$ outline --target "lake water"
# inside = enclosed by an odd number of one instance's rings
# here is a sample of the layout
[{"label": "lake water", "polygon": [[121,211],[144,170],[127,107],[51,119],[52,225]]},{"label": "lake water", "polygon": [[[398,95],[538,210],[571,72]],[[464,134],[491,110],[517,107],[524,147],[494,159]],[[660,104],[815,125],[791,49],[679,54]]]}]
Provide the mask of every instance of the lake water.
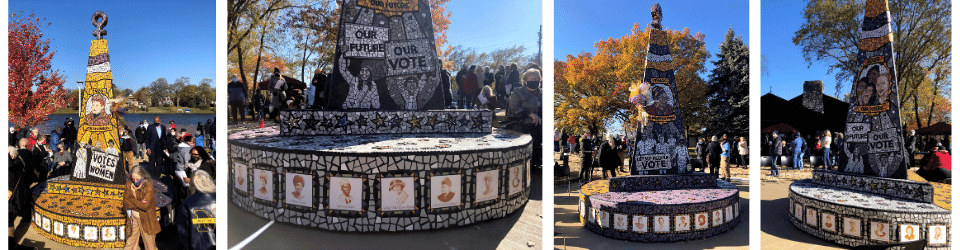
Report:
[{"label": "lake water", "polygon": [[[123,116],[129,128],[134,131],[141,121],[147,120],[148,123],[152,124],[155,116],[160,116],[163,125],[167,125],[170,120],[173,120],[178,129],[184,128],[191,133],[195,133],[197,123],[201,122],[205,124],[208,119],[215,120],[215,114],[127,114]],[[68,117],[72,117],[79,128],[79,115],[54,114],[49,116],[52,119],[45,123],[36,126],[41,134],[48,134],[58,126],[62,126]],[[13,123],[8,122],[8,127],[14,127]]]}]

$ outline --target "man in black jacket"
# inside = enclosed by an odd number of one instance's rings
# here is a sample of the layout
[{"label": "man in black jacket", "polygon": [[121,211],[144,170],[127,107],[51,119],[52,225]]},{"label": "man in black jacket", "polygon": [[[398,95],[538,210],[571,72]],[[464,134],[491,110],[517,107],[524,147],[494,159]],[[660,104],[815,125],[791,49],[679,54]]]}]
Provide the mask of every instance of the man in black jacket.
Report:
[{"label": "man in black jacket", "polygon": [[719,178],[719,170],[721,158],[722,150],[721,144],[718,140],[717,136],[713,136],[707,150],[710,173],[716,177],[714,178]]},{"label": "man in black jacket", "polygon": [[46,146],[46,140],[47,140],[45,136],[39,136],[35,144],[32,149],[32,155],[34,162],[35,168],[39,174],[38,177],[38,182],[46,181],[49,171],[48,167],[49,165],[48,160],[53,156],[52,151],[48,150]]},{"label": "man in black jacket", "polygon": [[232,75],[231,80],[228,84],[228,88],[229,110],[228,114],[234,119],[234,122],[243,122],[245,114],[244,109],[244,104],[246,97],[245,88],[244,84],[240,82],[236,76]]},{"label": "man in black jacket", "polygon": [[25,163],[24,170],[25,174],[24,179],[29,181],[26,186],[29,187],[31,183],[37,182],[39,178],[38,173],[39,173],[39,169],[33,156],[33,152],[27,148],[28,143],[28,139],[23,138],[18,141],[18,156],[24,165]]},{"label": "man in black jacket", "polygon": [[507,86],[509,87],[508,94],[512,94],[512,92],[522,87],[521,85],[520,78],[520,74],[518,70],[518,66],[516,63],[512,63],[509,70],[510,71],[508,75],[507,76]]},{"label": "man in black jacket", "polygon": [[214,212],[216,205],[216,186],[213,179],[210,174],[202,170],[195,172],[191,179],[191,185],[196,188],[196,193],[186,198],[176,210],[176,224],[180,242],[186,249],[203,250],[211,250],[216,248],[216,217]]},{"label": "man in black jacket", "polygon": [[[440,90],[443,91],[444,99],[444,108],[449,108],[452,103],[452,95],[450,89],[451,89],[450,80],[451,75],[445,68],[441,67],[440,72],[440,84],[441,82]],[[439,64],[442,65],[442,62]]]},{"label": "man in black jacket", "polygon": [[146,130],[145,144],[146,144],[147,155],[149,155],[149,169],[152,175],[156,177],[160,176],[162,166],[163,166],[163,160],[165,156],[166,146],[163,141],[167,138],[169,132],[166,127],[162,124],[159,116],[156,116],[154,122]]},{"label": "man in black jacket", "polygon": [[64,128],[61,137],[62,143],[64,143],[67,149],[71,152],[76,152],[77,133],[77,129],[74,125],[74,122],[72,118],[68,118],[64,123]]},{"label": "man in black jacket", "polygon": [[145,159],[144,155],[146,150],[145,145],[146,134],[147,128],[146,130],[147,123],[144,119],[140,124],[135,131],[135,138],[136,142],[135,149],[135,156],[139,159]]},{"label": "man in black jacket", "polygon": [[322,109],[325,107],[325,101],[324,96],[326,80],[327,77],[326,74],[323,74],[319,67],[313,72],[315,73],[311,81],[311,84],[314,88],[314,96],[312,105],[316,106]]},{"label": "man in black jacket", "polygon": [[208,119],[206,124],[204,126],[204,130],[206,133],[204,137],[205,141],[204,146],[208,148],[213,148],[213,146],[212,142],[216,136],[216,133],[215,126],[211,119]]},{"label": "man in black jacket", "polygon": [[777,166],[777,162],[779,159],[783,148],[782,139],[778,134],[778,131],[773,131],[772,137],[770,143],[771,143],[770,148],[770,156],[773,157],[772,163],[771,176],[778,177],[779,175],[779,170]]},{"label": "man in black jacket", "polygon": [[911,130],[910,132],[910,136],[908,136],[905,140],[905,147],[907,151],[908,161],[909,164],[907,168],[909,169],[909,168],[914,166],[915,162],[914,156],[916,152],[916,146],[917,138],[915,135],[915,130]]}]

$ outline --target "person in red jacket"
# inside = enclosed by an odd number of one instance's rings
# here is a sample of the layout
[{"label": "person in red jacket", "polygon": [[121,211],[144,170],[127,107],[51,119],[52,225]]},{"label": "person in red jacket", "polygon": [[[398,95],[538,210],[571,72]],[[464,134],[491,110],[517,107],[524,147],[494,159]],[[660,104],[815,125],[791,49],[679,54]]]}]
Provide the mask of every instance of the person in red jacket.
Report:
[{"label": "person in red jacket", "polygon": [[932,147],[929,154],[930,156],[928,161],[919,169],[915,172],[928,181],[935,182],[942,182],[947,179],[951,178],[951,156],[942,146],[938,144],[938,145]]},{"label": "person in red jacket", "polygon": [[467,96],[466,108],[472,108],[476,107],[479,101],[478,98],[478,93],[480,89],[479,84],[478,77],[476,73],[477,65],[472,65],[468,70],[468,74],[466,78],[465,87],[464,91]]}]

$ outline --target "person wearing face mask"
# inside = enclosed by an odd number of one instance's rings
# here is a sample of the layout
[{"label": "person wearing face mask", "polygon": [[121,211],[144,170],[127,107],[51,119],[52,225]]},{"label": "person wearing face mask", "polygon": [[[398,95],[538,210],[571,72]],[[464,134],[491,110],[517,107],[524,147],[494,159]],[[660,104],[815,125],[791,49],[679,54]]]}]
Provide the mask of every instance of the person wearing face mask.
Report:
[{"label": "person wearing face mask", "polygon": [[162,230],[156,216],[157,207],[154,192],[153,182],[148,173],[141,166],[136,166],[131,171],[130,178],[125,183],[122,203],[127,215],[128,225],[125,229],[126,239],[124,250],[132,250],[138,247],[140,239],[143,239],[145,249],[157,249],[155,240],[157,234]]},{"label": "person wearing face mask", "polygon": [[228,85],[229,105],[230,112],[229,113],[233,118],[235,122],[242,122],[244,119],[244,103],[246,98],[244,84],[239,81],[235,75],[231,75],[231,81]]},{"label": "person wearing face mask", "polygon": [[[176,155],[174,159],[175,163],[175,174],[180,178],[178,178],[181,182],[183,188],[179,188],[181,190],[187,189],[185,188],[189,186],[189,175],[186,170],[187,166],[191,159],[190,156],[191,156],[190,152],[192,149],[194,147],[187,142],[193,139],[191,138],[184,137],[183,142],[180,142],[177,146],[177,151]],[[183,199],[185,192],[181,191],[179,197]]]},{"label": "person wearing face mask", "polygon": [[542,112],[542,97],[540,88],[541,78],[540,70],[535,69],[529,69],[522,75],[525,82],[524,86],[518,89],[510,96],[509,105],[507,112],[507,117],[515,117],[519,118],[519,122],[514,124],[519,126],[514,130],[524,133],[530,134],[533,138],[533,147],[534,153],[532,161],[534,167],[540,167],[540,159],[542,152],[538,149],[542,147],[542,122],[541,118]]},{"label": "person wearing face mask", "polygon": [[178,208],[175,215],[180,244],[187,249],[201,250],[216,249],[216,238],[215,221],[205,220],[206,219],[215,218],[216,202],[216,185],[210,173],[202,170],[197,170],[192,176],[193,186],[197,192],[186,198]]},{"label": "person wearing face mask", "polygon": [[515,130],[530,134],[535,127],[541,125],[541,105],[542,101],[539,87],[541,78],[539,70],[532,69],[526,71],[523,78],[525,83],[523,88],[517,89],[510,95],[507,116],[519,117],[521,126]]},{"label": "person wearing face mask", "polygon": [[166,147],[163,142],[168,135],[169,131],[164,125],[160,123],[160,119],[158,115],[154,120],[154,123],[149,126],[146,130],[146,137],[145,141],[146,147],[146,152],[149,157],[149,165],[152,174],[159,175],[161,166],[163,165],[163,157]]}]

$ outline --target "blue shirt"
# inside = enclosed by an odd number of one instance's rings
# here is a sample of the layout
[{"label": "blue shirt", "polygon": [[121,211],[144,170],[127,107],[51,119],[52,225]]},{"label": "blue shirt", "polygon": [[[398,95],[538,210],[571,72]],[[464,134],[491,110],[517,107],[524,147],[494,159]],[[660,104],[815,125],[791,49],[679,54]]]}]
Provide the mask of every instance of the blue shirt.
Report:
[{"label": "blue shirt", "polygon": [[805,143],[802,137],[798,137],[794,139],[793,143],[794,145],[793,152],[798,153],[800,153],[802,150],[804,142]]},{"label": "blue shirt", "polygon": [[721,144],[722,150],[721,156],[724,157],[729,157],[730,153],[730,142],[726,142]]}]

